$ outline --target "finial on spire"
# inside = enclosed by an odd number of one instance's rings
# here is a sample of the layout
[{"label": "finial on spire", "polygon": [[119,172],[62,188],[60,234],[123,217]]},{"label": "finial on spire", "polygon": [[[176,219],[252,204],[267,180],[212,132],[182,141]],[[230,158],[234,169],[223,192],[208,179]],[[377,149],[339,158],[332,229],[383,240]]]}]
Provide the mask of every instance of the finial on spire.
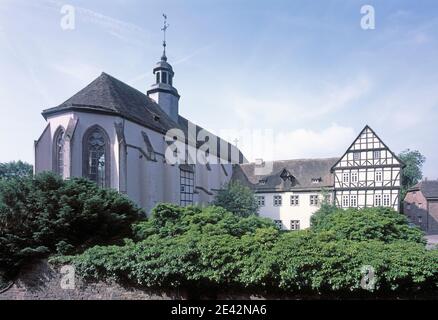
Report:
[{"label": "finial on spire", "polygon": [[163,28],[161,29],[163,32],[163,55],[160,60],[167,61],[166,52],[166,45],[167,47],[166,40],[166,32],[169,26],[170,26],[167,22],[167,15],[165,14],[163,14],[164,22]]}]

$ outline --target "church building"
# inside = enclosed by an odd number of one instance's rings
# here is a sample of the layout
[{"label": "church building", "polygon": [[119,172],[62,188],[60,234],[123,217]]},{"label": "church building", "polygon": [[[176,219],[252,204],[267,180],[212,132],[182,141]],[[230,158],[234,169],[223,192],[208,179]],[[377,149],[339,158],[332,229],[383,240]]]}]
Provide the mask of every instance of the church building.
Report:
[{"label": "church building", "polygon": [[[155,83],[145,94],[107,74],[103,73],[86,87],[58,106],[43,111],[42,114],[48,125],[34,145],[35,153],[35,172],[54,171],[66,179],[72,177],[86,177],[103,187],[112,188],[127,195],[147,212],[160,202],[176,203],[183,206],[193,204],[207,204],[211,202],[216,191],[223,187],[231,178],[233,165],[245,161],[242,154],[235,146],[194,124],[179,114],[180,95],[174,85],[174,72],[166,57],[166,42],[161,59],[154,68]],[[199,151],[209,140],[217,143],[214,147],[207,150],[207,160],[199,161]],[[199,142],[199,136],[204,137]]]}]

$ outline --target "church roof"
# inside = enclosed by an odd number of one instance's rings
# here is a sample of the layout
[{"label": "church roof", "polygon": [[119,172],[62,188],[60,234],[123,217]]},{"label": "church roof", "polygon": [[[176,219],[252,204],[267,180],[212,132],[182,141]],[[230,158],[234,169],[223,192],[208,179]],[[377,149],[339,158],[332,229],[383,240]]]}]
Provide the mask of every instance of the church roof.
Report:
[{"label": "church roof", "polygon": [[178,124],[173,121],[159,106],[156,102],[143,93],[119,80],[103,72],[101,75],[87,86],[59,106],[50,109],[44,110],[42,114],[46,118],[51,115],[57,113],[71,110],[87,112],[105,113],[117,115],[159,132],[165,132],[172,128],[181,128]]},{"label": "church roof", "polygon": [[287,160],[268,162],[264,164],[264,168],[268,168],[272,164],[272,169],[271,173],[263,174],[263,169],[254,163],[238,165],[234,167],[232,179],[240,181],[254,190],[258,192],[265,192],[311,190],[318,190],[322,188],[332,188],[334,184],[334,179],[331,173],[331,167],[337,162],[339,158],[329,158],[325,159],[309,159]]},{"label": "church roof", "polygon": [[[99,77],[59,106],[44,110],[42,114],[46,120],[51,115],[69,111],[87,112],[114,115],[121,117],[134,122],[158,132],[165,134],[170,129],[181,129],[188,139],[188,125],[189,121],[180,115],[177,123],[170,118],[161,108],[156,102],[145,94],[117,79],[103,72]],[[196,125],[197,134],[203,128]],[[213,155],[217,155],[216,150],[211,150]],[[189,141],[190,144],[194,145],[196,141]],[[226,142],[230,149],[230,144]],[[244,158],[241,154],[239,158]]]},{"label": "church roof", "polygon": [[409,190],[412,191],[421,191],[425,198],[430,199],[438,199],[438,180],[426,180],[419,183],[411,189]]}]

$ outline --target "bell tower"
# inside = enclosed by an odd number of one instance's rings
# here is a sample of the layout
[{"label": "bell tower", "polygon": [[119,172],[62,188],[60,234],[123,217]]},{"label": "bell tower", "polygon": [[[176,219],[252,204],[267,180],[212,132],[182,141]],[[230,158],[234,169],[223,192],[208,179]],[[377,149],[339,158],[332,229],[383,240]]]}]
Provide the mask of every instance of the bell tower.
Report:
[{"label": "bell tower", "polygon": [[179,100],[180,96],[176,88],[173,87],[174,72],[172,66],[167,62],[166,49],[167,44],[166,41],[166,32],[169,26],[167,22],[167,16],[163,13],[164,21],[164,25],[162,29],[164,37],[163,44],[163,54],[160,61],[156,65],[153,70],[153,72],[156,81],[147,92],[147,95],[158,103],[163,110],[176,122],[178,122],[179,108]]}]

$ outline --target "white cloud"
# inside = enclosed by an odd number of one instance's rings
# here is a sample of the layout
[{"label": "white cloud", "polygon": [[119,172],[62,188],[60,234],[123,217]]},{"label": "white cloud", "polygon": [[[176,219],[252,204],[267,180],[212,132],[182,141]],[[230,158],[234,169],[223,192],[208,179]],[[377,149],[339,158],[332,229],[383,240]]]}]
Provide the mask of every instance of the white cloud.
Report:
[{"label": "white cloud", "polygon": [[274,159],[278,160],[285,159],[312,158],[342,156],[342,155],[353,141],[357,134],[353,128],[341,126],[333,123],[330,127],[317,131],[306,129],[299,129],[288,132],[282,132],[276,135],[275,144]]},{"label": "white cloud", "polygon": [[355,139],[358,133],[352,127],[341,126],[334,123],[326,128],[319,130],[313,130],[301,128],[289,131],[284,131],[264,130],[258,129],[252,130],[248,129],[236,130],[222,130],[218,135],[231,142],[238,136],[238,146],[249,161],[261,158],[266,161],[308,158],[340,157]]},{"label": "white cloud", "polygon": [[371,81],[366,77],[361,76],[356,78],[355,80],[343,85],[338,85],[331,83],[323,83],[320,87],[315,86],[312,90],[307,92],[295,91],[290,90],[287,95],[280,95],[274,92],[269,96],[254,95],[243,95],[240,93],[231,94],[227,101],[230,101],[237,115],[245,126],[252,127],[260,123],[260,118],[269,127],[276,127],[281,124],[289,123],[293,120],[309,120],[318,117],[334,113],[348,107],[351,103],[367,94],[371,86]]},{"label": "white cloud", "polygon": [[57,71],[78,80],[83,83],[88,83],[95,79],[102,71],[96,66],[84,63],[72,61],[64,61],[58,64],[53,64],[52,67]]}]

